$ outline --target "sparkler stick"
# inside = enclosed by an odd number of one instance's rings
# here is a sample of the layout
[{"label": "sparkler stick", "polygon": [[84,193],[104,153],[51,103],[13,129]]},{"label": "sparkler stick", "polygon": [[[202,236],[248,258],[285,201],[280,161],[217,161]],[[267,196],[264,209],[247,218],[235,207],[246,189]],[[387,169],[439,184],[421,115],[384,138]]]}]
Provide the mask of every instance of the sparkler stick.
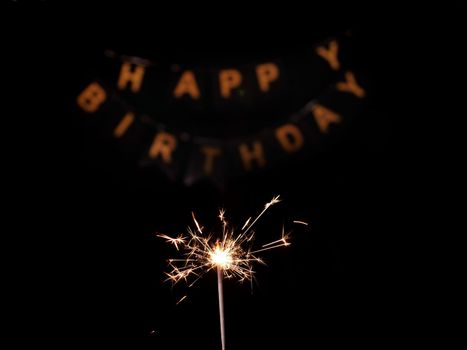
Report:
[{"label": "sparkler stick", "polygon": [[[281,238],[261,246],[256,250],[252,250],[253,239],[255,234],[252,227],[270,207],[280,201],[279,196],[275,196],[270,202],[266,203],[262,211],[253,219],[249,218],[237,234],[236,229],[230,228],[225,218],[225,211],[221,210],[218,215],[222,225],[222,233],[220,238],[214,238],[213,234],[206,235],[203,231],[204,227],[199,224],[193,212],[192,217],[196,228],[192,230],[189,226],[187,235],[180,235],[174,238],[164,234],[157,235],[164,239],[178,250],[183,252],[183,259],[169,259],[169,265],[172,270],[166,274],[168,280],[175,284],[182,280],[188,281],[191,276],[197,277],[189,284],[189,288],[211,270],[216,269],[217,273],[219,312],[222,350],[225,350],[225,324],[223,290],[223,280],[224,274],[227,278],[236,277],[241,281],[248,280],[252,282],[254,273],[253,262],[265,263],[254,254],[261,252],[290,245],[289,236],[282,227]],[[184,296],[178,303],[185,299]]]},{"label": "sparkler stick", "polygon": [[217,269],[218,288],[219,310],[221,338],[222,350],[225,350],[225,331],[224,310],[223,292],[222,275],[222,270],[220,266],[218,266]]}]

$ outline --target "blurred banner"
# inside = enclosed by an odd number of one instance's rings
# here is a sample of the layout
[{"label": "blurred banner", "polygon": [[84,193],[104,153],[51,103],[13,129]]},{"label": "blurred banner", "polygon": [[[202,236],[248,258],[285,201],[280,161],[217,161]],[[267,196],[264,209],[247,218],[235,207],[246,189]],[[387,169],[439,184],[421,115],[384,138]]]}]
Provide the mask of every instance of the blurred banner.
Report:
[{"label": "blurred banner", "polygon": [[298,54],[261,61],[219,67],[197,66],[183,67],[178,64],[162,64],[141,58],[118,55],[107,50],[100,69],[102,73],[83,86],[76,99],[77,105],[91,127],[98,128],[121,145],[122,151],[138,158],[142,167],[159,167],[170,179],[190,185],[202,179],[208,179],[220,186],[230,177],[246,174],[271,167],[295,157],[313,154],[326,148],[328,144],[336,142],[364,106],[367,99],[368,82],[364,75],[344,63],[341,39],[332,38]]}]

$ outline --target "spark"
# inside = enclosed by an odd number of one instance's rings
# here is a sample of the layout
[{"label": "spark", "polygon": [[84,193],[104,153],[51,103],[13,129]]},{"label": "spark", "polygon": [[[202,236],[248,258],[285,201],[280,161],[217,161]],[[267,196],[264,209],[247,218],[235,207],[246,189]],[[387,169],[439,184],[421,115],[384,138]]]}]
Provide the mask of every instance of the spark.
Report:
[{"label": "spark", "polygon": [[245,230],[244,233],[248,232],[262,215],[266,212],[268,208],[277,203],[280,202],[279,197],[280,197],[279,195],[274,197],[273,198],[270,202],[266,203],[263,210],[254,220]]},{"label": "spark", "polygon": [[175,304],[178,305],[182,302],[187,298],[187,295],[184,296]]},{"label": "spark", "polygon": [[194,212],[192,212],[192,217],[197,228],[199,233],[202,234],[202,230],[197,221],[195,217]]},{"label": "spark", "polygon": [[229,226],[225,216],[225,209],[220,209],[218,217],[222,225],[222,234],[216,239],[213,234],[206,234],[192,211],[192,217],[196,229],[188,228],[186,235],[180,235],[174,238],[164,234],[157,235],[164,239],[178,250],[182,251],[182,259],[169,259],[170,272],[166,273],[167,279],[175,284],[182,280],[188,282],[189,278],[195,278],[194,282],[190,281],[189,286],[191,286],[204,275],[210,271],[219,268],[225,278],[235,277],[241,281],[254,279],[253,263],[264,263],[261,259],[255,255],[256,253],[290,245],[289,234],[285,234],[283,227],[281,236],[279,239],[263,245],[257,250],[251,250],[255,234],[252,229],[254,225],[270,207],[280,202],[279,196],[274,196],[271,201],[265,204],[263,209],[253,220],[249,218],[239,232]]},{"label": "spark", "polygon": [[242,230],[244,230],[246,226],[247,226],[251,219],[251,217],[249,217],[242,228]]},{"label": "spark", "polygon": [[295,220],[292,222],[295,223],[300,224],[308,226],[308,223],[303,221]]},{"label": "spark", "polygon": [[291,244],[288,240],[290,235],[290,233],[285,234],[285,229],[283,225],[282,230],[282,234],[281,238],[275,241],[262,245],[262,249],[256,250],[252,252],[252,254],[269,250],[284,246],[287,246]]},{"label": "spark", "polygon": [[176,238],[173,238],[164,234],[160,234],[156,236],[164,239],[175,246],[177,250],[179,250],[178,245],[178,244],[182,244],[184,243],[184,239],[182,235],[180,235]]}]

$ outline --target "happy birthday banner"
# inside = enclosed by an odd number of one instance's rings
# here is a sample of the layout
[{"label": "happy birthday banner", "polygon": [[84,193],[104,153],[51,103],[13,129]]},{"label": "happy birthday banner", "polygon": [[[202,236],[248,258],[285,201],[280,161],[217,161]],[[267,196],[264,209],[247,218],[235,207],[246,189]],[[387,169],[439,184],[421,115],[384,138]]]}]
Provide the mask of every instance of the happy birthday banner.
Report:
[{"label": "happy birthday banner", "polygon": [[[361,110],[367,97],[366,80],[341,62],[340,45],[338,39],[330,39],[318,45],[301,57],[291,57],[226,67],[182,67],[178,65],[164,65],[138,58],[121,56],[107,52],[110,61],[102,77],[94,79],[81,90],[76,99],[78,107],[91,118],[93,127],[100,128],[119,143],[125,152],[129,152],[140,159],[140,165],[146,167],[157,166],[173,180],[183,181],[188,185],[206,178],[221,186],[228,178],[268,168],[286,161],[291,157],[321,151],[331,142],[337,140],[346,127]],[[246,115],[268,115],[272,105],[276,116],[280,112],[282,117],[276,120],[265,120],[265,127],[252,134],[247,133],[239,137],[216,137],[199,128],[201,117],[209,114],[227,125],[234,124]],[[306,101],[291,114],[281,110],[281,106],[291,100]]]}]

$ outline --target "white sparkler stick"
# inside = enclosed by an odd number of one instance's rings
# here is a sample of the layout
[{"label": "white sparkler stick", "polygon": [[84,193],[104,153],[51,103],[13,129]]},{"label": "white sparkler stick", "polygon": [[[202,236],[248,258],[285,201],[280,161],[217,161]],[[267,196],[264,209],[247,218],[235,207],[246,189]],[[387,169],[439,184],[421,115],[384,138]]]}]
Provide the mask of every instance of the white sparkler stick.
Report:
[{"label": "white sparkler stick", "polygon": [[218,286],[219,308],[220,324],[221,336],[222,350],[225,350],[225,335],[224,314],[224,307],[223,294],[222,273],[222,267],[218,266],[217,269]]}]

